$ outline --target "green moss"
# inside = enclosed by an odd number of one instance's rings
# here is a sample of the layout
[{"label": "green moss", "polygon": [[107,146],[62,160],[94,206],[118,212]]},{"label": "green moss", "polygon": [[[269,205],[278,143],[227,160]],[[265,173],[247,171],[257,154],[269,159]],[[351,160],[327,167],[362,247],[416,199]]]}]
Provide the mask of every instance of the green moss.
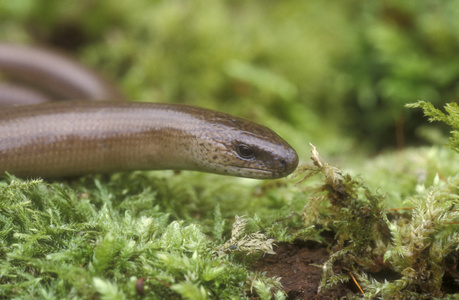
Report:
[{"label": "green moss", "polygon": [[24,181],[11,177],[3,182],[0,191],[0,236],[2,241],[0,250],[2,275],[0,279],[0,294],[4,297],[41,297],[45,295],[60,298],[70,295],[82,298],[91,298],[99,295],[103,298],[130,298],[136,296],[135,282],[143,277],[144,292],[155,299],[163,299],[174,295],[189,299],[206,298],[218,295],[227,298],[242,298],[247,288],[250,272],[227,255],[217,255],[216,248],[218,244],[206,236],[199,225],[193,224],[185,225],[183,221],[170,221],[169,213],[148,211],[148,215],[133,216],[131,210],[116,207],[116,198],[122,196],[108,186],[102,187],[96,179],[94,188],[86,188],[83,194],[57,183],[52,184],[39,181]]},{"label": "green moss", "polygon": [[[350,280],[348,272],[333,272],[333,266],[339,264],[356,274],[360,284],[365,291],[365,298],[380,297],[384,299],[405,298],[428,299],[432,297],[443,297],[442,286],[447,261],[459,248],[459,235],[455,229],[454,221],[459,217],[459,211],[451,209],[459,204],[459,197],[456,193],[459,186],[459,176],[449,177],[446,182],[436,176],[431,186],[427,187],[422,183],[417,184],[415,193],[405,198],[405,204],[412,207],[407,215],[385,210],[384,196],[370,191],[361,180],[357,179],[326,163],[319,155],[317,150],[313,145],[312,156],[313,166],[305,168],[305,180],[316,174],[322,174],[324,178],[323,183],[316,187],[304,209],[304,220],[306,224],[319,224],[331,230],[336,234],[330,258],[323,265],[323,279],[320,289],[325,289],[338,283]],[[374,280],[370,274],[382,270],[383,266],[398,274],[399,279],[380,281]]]},{"label": "green moss", "polygon": [[412,108],[422,108],[425,115],[429,117],[429,122],[439,121],[444,122],[452,128],[451,132],[451,136],[447,145],[451,149],[459,153],[459,106],[454,102],[446,104],[445,107],[446,114],[440,110],[435,108],[431,103],[423,101],[418,101],[418,102],[406,105],[407,107]]}]

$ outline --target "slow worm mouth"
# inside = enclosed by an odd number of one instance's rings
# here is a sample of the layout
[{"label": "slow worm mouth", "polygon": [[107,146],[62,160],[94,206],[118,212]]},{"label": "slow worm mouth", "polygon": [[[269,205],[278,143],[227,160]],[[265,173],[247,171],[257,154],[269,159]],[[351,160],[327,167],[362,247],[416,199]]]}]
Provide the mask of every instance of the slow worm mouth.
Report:
[{"label": "slow worm mouth", "polygon": [[284,168],[280,171],[255,168],[245,167],[238,167],[234,169],[238,176],[259,179],[275,179],[284,177],[288,175],[294,171],[293,169],[290,173],[288,168]]}]

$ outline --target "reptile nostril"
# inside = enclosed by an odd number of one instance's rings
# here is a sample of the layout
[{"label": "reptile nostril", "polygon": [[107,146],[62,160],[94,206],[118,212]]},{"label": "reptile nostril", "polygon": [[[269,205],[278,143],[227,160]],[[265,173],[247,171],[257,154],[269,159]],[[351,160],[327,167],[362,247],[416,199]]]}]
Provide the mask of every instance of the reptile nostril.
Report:
[{"label": "reptile nostril", "polygon": [[287,164],[286,160],[282,159],[281,161],[280,159],[280,163],[283,169],[284,168],[285,169]]}]

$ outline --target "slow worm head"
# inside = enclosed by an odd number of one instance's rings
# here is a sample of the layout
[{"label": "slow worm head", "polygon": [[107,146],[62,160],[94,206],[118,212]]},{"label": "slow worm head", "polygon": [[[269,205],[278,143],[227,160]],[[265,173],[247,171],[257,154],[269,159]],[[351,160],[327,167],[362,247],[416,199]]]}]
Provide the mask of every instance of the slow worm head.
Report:
[{"label": "slow worm head", "polygon": [[253,178],[268,179],[283,177],[293,172],[298,164],[298,157],[294,149],[271,129],[244,119],[214,111],[200,109],[193,107],[180,107],[190,112],[195,116],[200,116],[195,134],[198,139],[194,139],[193,156],[200,169],[204,169],[209,172]]}]

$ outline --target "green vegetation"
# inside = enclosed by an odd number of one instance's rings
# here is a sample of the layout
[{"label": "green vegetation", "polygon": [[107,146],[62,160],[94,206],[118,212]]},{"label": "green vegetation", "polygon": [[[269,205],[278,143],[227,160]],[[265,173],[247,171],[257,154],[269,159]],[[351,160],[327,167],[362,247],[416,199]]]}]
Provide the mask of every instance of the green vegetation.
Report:
[{"label": "green vegetation", "polygon": [[[286,299],[281,280],[252,270],[253,262],[272,254],[278,244],[312,240],[329,248],[330,258],[317,266],[323,273],[320,291],[349,280],[351,271],[366,294],[355,294],[349,297],[372,299],[423,299],[457,297],[459,286],[445,287],[445,274],[457,274],[458,229],[459,112],[457,102],[459,70],[459,2],[450,0],[439,4],[412,0],[375,2],[348,0],[331,3],[318,1],[182,1],[114,0],[108,1],[16,0],[0,2],[0,40],[9,42],[52,46],[67,52],[116,82],[133,101],[180,102],[208,107],[249,118],[274,129],[297,149],[302,163],[293,177],[272,181],[260,181],[189,172],[139,172],[89,176],[61,181],[23,180],[10,176],[0,181],[0,299]],[[421,108],[434,124],[428,124],[418,109],[406,109],[407,102],[410,108]],[[441,123],[452,127],[449,141]],[[314,145],[311,166],[309,141]],[[433,107],[445,107],[446,113]]]},{"label": "green vegetation", "polygon": [[[8,298],[13,297],[20,299],[35,298],[56,299],[68,297],[86,299],[99,295],[103,299],[131,299],[145,293],[153,299],[205,299],[219,296],[228,299],[244,298],[251,285],[265,294],[272,288],[280,286],[277,282],[248,272],[241,261],[216,250],[217,241],[208,239],[201,226],[172,220],[171,215],[159,208],[159,198],[153,193],[131,195],[119,194],[113,189],[104,187],[97,181],[93,189],[73,190],[59,183],[45,183],[40,180],[24,181],[11,177],[2,183],[0,198],[1,275],[0,296]],[[260,233],[253,233],[246,241],[245,246],[238,247],[239,252],[249,248],[248,253],[266,252],[271,253],[273,248],[261,249],[256,245],[263,245],[262,239],[267,239]],[[213,223],[214,233],[222,231],[223,222],[217,206]],[[241,234],[244,230],[244,220],[240,219],[242,223],[236,228]],[[142,291],[135,288],[141,279]],[[132,181],[134,187],[141,179]],[[125,208],[135,206],[134,210]]]},{"label": "green vegetation", "polygon": [[[308,170],[305,179],[320,172],[325,178],[305,207],[303,215],[306,224],[322,225],[336,234],[333,252],[328,261],[322,266],[324,274],[320,289],[329,287],[341,281],[348,281],[351,277],[346,273],[333,274],[333,265],[339,262],[346,265],[346,269],[355,273],[365,291],[365,298],[372,298],[378,296],[384,299],[403,299],[411,297],[415,299],[429,299],[433,297],[442,297],[442,278],[445,272],[447,257],[452,257],[459,248],[459,233],[452,222],[459,217],[459,212],[451,209],[459,204],[459,195],[452,193],[459,189],[459,174],[443,182],[437,176],[431,186],[427,188],[422,184],[417,185],[417,193],[405,201],[413,206],[408,217],[401,214],[388,213],[384,208],[384,196],[372,193],[360,180],[354,179],[337,168],[330,166],[320,158],[317,149],[313,147],[313,167]],[[379,282],[368,275],[384,268],[389,268],[398,273],[400,278],[391,281]],[[324,204],[329,204],[325,213],[311,217],[311,212],[319,212]],[[455,113],[459,113],[456,108]]]},{"label": "green vegetation", "polygon": [[451,136],[449,140],[449,144],[447,146],[453,150],[459,153],[459,108],[457,103],[450,103],[446,104],[445,108],[447,115],[444,114],[441,110],[437,109],[430,103],[422,101],[407,105],[407,107],[414,108],[422,108],[426,116],[428,116],[431,122],[436,121],[441,121],[452,127]]}]

